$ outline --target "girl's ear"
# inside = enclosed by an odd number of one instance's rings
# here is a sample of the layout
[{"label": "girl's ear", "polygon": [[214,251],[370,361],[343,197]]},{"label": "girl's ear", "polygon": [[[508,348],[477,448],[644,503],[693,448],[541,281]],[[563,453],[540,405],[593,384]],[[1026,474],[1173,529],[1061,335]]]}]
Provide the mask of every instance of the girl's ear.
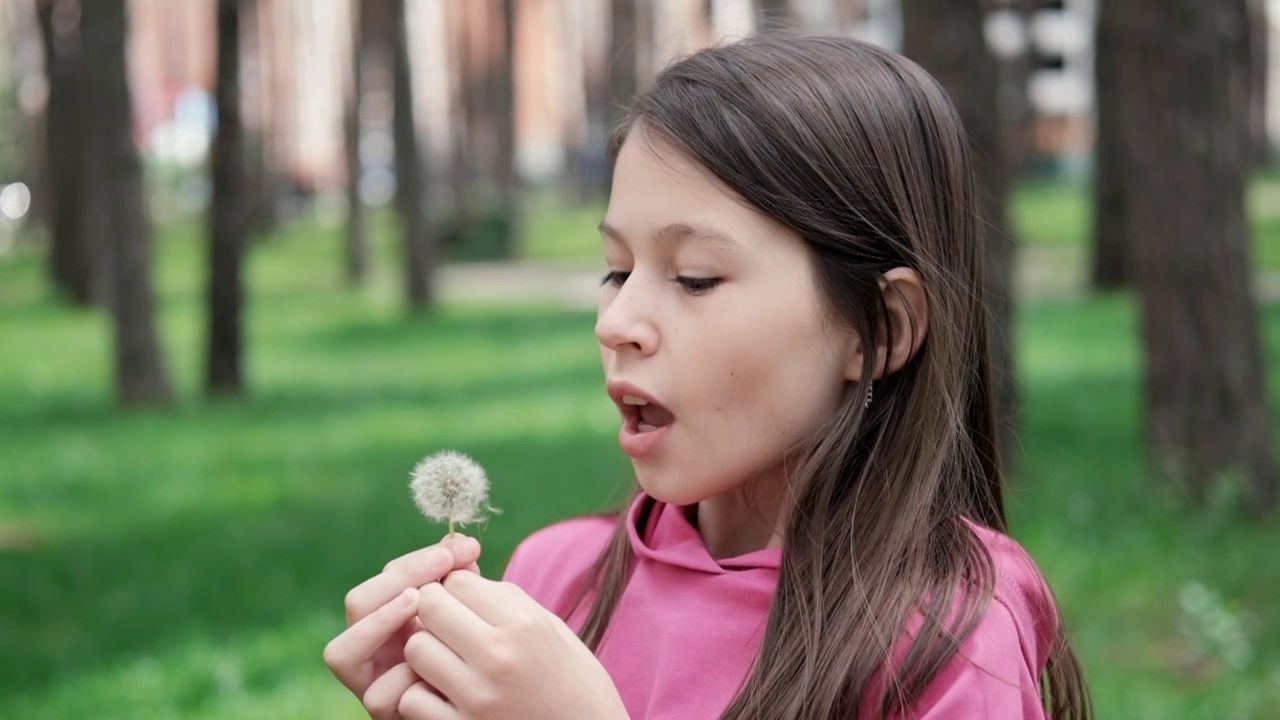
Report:
[{"label": "girl's ear", "polygon": [[[923,282],[916,270],[905,267],[897,267],[883,274],[880,281],[886,309],[886,320],[891,326],[892,347],[887,344],[887,335],[882,332],[878,340],[874,379],[878,379],[901,369],[920,349],[928,332],[929,322],[928,301]],[[846,374],[847,379],[856,380],[862,375],[862,349],[860,346],[850,359]]]},{"label": "girl's ear", "polygon": [[911,360],[923,344],[929,328],[929,310],[927,296],[923,282],[918,272],[912,268],[898,267],[885,273],[880,282],[885,301],[888,322],[892,325],[892,346],[887,348],[882,339],[878,349],[876,379],[897,371]]}]

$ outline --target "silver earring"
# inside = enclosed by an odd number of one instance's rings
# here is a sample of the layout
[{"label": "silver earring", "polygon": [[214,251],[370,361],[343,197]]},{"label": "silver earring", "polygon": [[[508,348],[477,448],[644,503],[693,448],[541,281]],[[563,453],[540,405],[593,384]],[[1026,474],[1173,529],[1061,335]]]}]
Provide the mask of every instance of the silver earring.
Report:
[{"label": "silver earring", "polygon": [[874,385],[869,383],[868,390],[865,401],[864,405],[864,409],[869,408],[871,404],[873,399],[874,389]]}]

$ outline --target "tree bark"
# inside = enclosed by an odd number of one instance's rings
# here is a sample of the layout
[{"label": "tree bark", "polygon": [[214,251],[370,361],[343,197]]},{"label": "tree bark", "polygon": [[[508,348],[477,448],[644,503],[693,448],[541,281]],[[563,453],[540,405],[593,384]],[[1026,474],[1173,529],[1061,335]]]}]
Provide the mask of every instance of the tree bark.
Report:
[{"label": "tree bark", "polygon": [[577,144],[571,146],[567,165],[576,175],[581,190],[579,199],[582,203],[607,199],[611,179],[605,156],[605,147],[611,127],[617,116],[612,110],[610,100],[610,70],[614,64],[607,59],[612,58],[613,43],[611,38],[607,41],[600,37],[605,29],[603,16],[599,25],[582,29],[582,77],[584,100],[583,131]]},{"label": "tree bark", "polygon": [[1275,510],[1277,478],[1255,299],[1252,293],[1245,194],[1250,159],[1248,14],[1246,0],[1147,0],[1127,3],[1119,28],[1138,58],[1120,91],[1129,101],[1122,133],[1134,152],[1130,209],[1134,279],[1141,301],[1145,364],[1146,434],[1157,471],[1186,487],[1193,501],[1206,502],[1237,490],[1247,508],[1260,514]]},{"label": "tree bark", "polygon": [[1269,68],[1269,25],[1267,0],[1248,0],[1250,64],[1250,101],[1249,116],[1251,143],[1251,168],[1263,168],[1271,163],[1273,152],[1267,127],[1267,92]]},{"label": "tree bark", "polygon": [[1007,138],[999,111],[999,63],[986,46],[983,13],[979,2],[947,0],[904,0],[903,5],[904,52],[934,76],[950,95],[972,144],[986,230],[988,302],[992,317],[991,350],[1001,434],[999,440],[1004,466],[1011,470],[1017,467],[1015,452],[1019,410],[1018,389],[1013,351],[1015,336],[1013,319],[1012,276],[1016,242],[1006,207],[1010,181]]},{"label": "tree bark", "polygon": [[106,272],[95,272],[92,252],[83,223],[84,145],[86,126],[85,98],[82,79],[84,72],[82,26],[76,22],[69,3],[64,0],[39,0],[37,6],[49,91],[46,113],[45,139],[49,181],[50,253],[49,262],[50,280],[60,293],[77,305],[103,304],[106,298]]},{"label": "tree bark", "polygon": [[451,71],[449,76],[452,105],[450,136],[451,146],[446,174],[451,200],[447,225],[454,230],[469,226],[476,214],[476,198],[483,162],[483,148],[491,144],[483,112],[484,68],[478,57],[478,47],[484,47],[477,37],[476,4],[446,3],[445,16],[450,29],[448,33]]},{"label": "tree bark", "polygon": [[81,3],[85,70],[84,94],[93,122],[86,123],[84,154],[84,221],[91,245],[107,249],[108,263],[94,269],[110,279],[110,305],[114,323],[115,366],[118,397],[125,405],[167,402],[172,394],[161,354],[154,321],[154,304],[150,275],[149,225],[140,159],[134,143],[131,100],[126,71],[126,41],[128,22],[124,0],[96,0]]},{"label": "tree bark", "polygon": [[1121,131],[1129,98],[1122,93],[1133,82],[1124,75],[1134,70],[1135,59],[1127,37],[1123,36],[1124,2],[1102,2],[1099,7],[1095,30],[1095,56],[1096,130],[1093,199],[1094,210],[1092,239],[1091,284],[1095,290],[1112,290],[1127,286],[1131,283],[1129,239],[1133,229],[1129,223],[1128,207],[1134,173],[1131,147]]},{"label": "tree bark", "polygon": [[217,0],[217,74],[215,88],[217,111],[217,128],[211,152],[212,196],[210,211],[210,273],[208,289],[209,328],[206,370],[206,391],[212,395],[240,395],[244,391],[242,318],[244,301],[242,269],[248,231],[248,194],[246,160],[240,97],[240,0]]},{"label": "tree bark", "polygon": [[426,310],[434,299],[434,272],[438,243],[427,217],[426,187],[427,179],[416,126],[404,0],[395,0],[391,3],[393,63],[393,129],[397,182],[397,204],[402,222],[407,300],[411,311]]},{"label": "tree bark", "polygon": [[640,88],[639,64],[643,39],[641,31],[641,15],[637,0],[611,0],[610,13],[610,34],[608,58],[608,89],[609,97],[607,126],[610,133],[618,125],[627,107]]},{"label": "tree bark", "polygon": [[518,229],[520,225],[520,184],[516,164],[516,118],[515,55],[516,9],[514,0],[501,0],[495,56],[491,69],[491,94],[490,101],[495,123],[496,155],[494,168],[499,208],[502,224],[499,254],[506,259],[514,255]]},{"label": "tree bark", "polygon": [[352,5],[352,46],[351,83],[344,122],[345,157],[347,173],[347,212],[345,274],[348,284],[352,286],[361,286],[367,281],[369,261],[368,239],[364,213],[364,205],[360,192],[360,182],[363,170],[359,147],[362,136],[360,109],[364,94],[364,77],[366,44],[365,40],[370,29],[368,18],[370,3],[357,0]]},{"label": "tree bark", "polygon": [[789,0],[755,0],[756,22],[757,32],[765,32],[790,29],[795,26],[795,18]]}]

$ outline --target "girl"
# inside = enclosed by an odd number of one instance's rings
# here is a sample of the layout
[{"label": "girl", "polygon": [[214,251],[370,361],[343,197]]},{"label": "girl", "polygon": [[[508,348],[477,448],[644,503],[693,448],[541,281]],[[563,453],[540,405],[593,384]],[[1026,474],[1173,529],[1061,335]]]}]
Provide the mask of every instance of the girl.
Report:
[{"label": "girl", "polygon": [[980,219],[964,133],[947,96],[923,70],[897,55],[850,39],[762,37],[697,53],[667,68],[638,100],[610,142],[614,186],[601,230],[607,263],[596,328],[610,395],[622,415],[620,446],[632,459],[640,489],[621,517],[576,519],[536,533],[516,550],[502,584],[473,573],[479,544],[461,536],[397,559],[347,596],[349,628],[326,648],[326,662],[375,718],[1059,718],[1091,717],[1087,694],[1050,593],[1033,562],[1003,531],[1002,481],[996,454]]}]

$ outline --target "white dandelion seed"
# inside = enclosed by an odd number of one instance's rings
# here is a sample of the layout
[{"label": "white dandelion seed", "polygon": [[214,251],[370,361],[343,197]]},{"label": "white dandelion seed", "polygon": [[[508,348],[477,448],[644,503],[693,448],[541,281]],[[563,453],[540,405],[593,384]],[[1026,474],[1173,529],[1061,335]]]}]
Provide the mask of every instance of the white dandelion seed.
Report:
[{"label": "white dandelion seed", "polygon": [[486,505],[489,485],[484,468],[467,456],[454,451],[441,451],[425,458],[416,465],[411,474],[411,487],[415,504],[429,518],[448,523],[450,535],[455,531],[455,524],[466,524],[480,519],[486,511],[493,511]]}]

